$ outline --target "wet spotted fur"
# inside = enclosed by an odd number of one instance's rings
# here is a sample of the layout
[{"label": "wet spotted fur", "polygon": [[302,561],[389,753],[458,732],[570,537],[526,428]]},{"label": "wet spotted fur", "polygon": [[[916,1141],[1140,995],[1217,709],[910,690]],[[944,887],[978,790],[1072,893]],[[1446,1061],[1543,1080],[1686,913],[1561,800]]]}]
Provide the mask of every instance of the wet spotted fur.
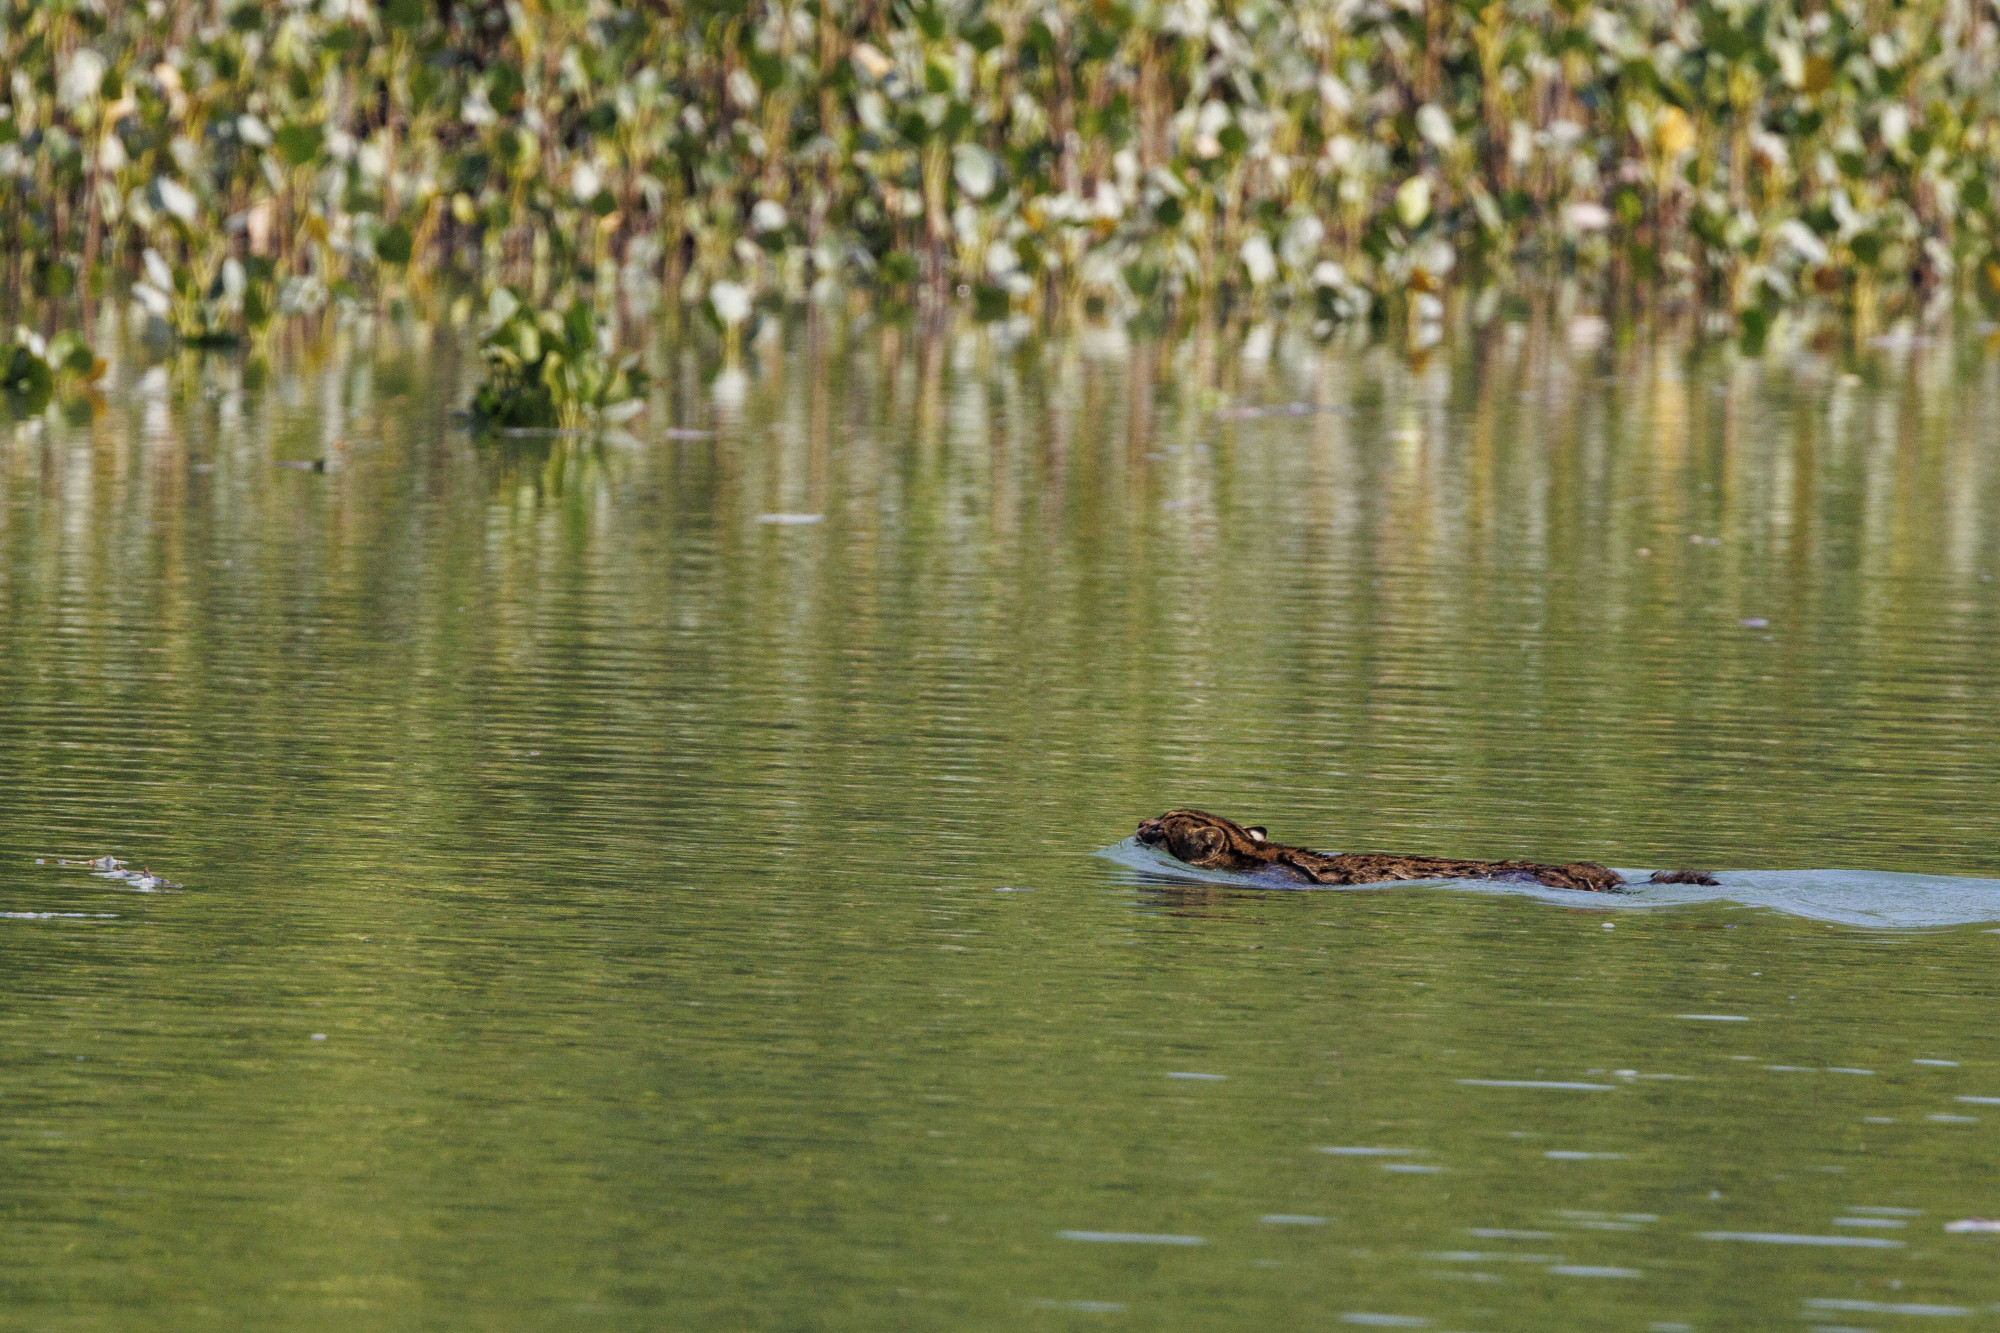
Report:
[{"label": "wet spotted fur", "polygon": [[[1301,882],[1334,885],[1352,885],[1399,881],[1457,878],[1530,881],[1553,887],[1595,892],[1613,891],[1626,883],[1614,871],[1593,863],[1546,864],[1521,861],[1478,861],[1372,853],[1326,854],[1270,842],[1263,827],[1241,825],[1195,809],[1177,809],[1142,822],[1136,834],[1142,843],[1158,847],[1190,866],[1243,873],[1274,872]],[[1656,872],[1653,883],[1715,884],[1713,878],[1696,871]]]}]

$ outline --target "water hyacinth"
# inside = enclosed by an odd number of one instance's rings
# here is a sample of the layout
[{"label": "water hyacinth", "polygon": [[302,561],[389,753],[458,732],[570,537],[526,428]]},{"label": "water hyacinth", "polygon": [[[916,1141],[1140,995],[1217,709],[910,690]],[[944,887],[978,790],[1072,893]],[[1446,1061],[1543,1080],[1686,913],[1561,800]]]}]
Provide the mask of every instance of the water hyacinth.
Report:
[{"label": "water hyacinth", "polygon": [[648,382],[635,354],[613,360],[589,303],[578,300],[561,313],[534,310],[509,289],[495,289],[489,302],[489,322],[478,344],[488,372],[471,405],[472,415],[483,426],[517,430],[576,429],[620,424],[643,410]]},{"label": "water hyacinth", "polygon": [[425,302],[440,281],[519,288],[532,302],[571,292],[704,306],[735,333],[715,293],[741,288],[751,308],[807,299],[934,307],[962,298],[983,318],[1310,305],[1327,321],[1379,314],[1455,289],[1577,274],[1611,300],[1725,312],[1751,342],[1787,310],[1828,310],[1872,324],[2000,298],[1995,179],[2000,162],[2000,20],[1991,7],[1773,3],[1372,0],[1092,0],[862,5],[731,1],[639,8],[586,0],[108,5],[98,0],[0,0],[0,296],[10,307],[124,292],[196,342],[252,336],[263,319],[344,303]]}]

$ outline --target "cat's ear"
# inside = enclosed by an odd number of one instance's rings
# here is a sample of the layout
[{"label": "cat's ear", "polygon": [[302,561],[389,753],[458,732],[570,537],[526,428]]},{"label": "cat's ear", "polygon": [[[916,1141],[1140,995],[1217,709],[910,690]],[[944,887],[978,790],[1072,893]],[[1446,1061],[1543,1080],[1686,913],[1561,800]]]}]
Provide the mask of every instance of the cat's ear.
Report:
[{"label": "cat's ear", "polygon": [[1267,833],[1265,828],[1261,826],[1250,826],[1244,830],[1254,842],[1263,843],[1267,841]]}]

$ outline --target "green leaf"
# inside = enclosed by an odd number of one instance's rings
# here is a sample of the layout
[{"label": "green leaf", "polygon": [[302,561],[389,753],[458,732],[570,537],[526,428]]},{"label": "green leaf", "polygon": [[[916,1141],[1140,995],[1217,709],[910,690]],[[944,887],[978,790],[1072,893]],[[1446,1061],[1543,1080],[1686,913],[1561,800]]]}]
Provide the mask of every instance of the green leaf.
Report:
[{"label": "green leaf", "polygon": [[594,314],[588,302],[579,299],[573,302],[565,312],[563,321],[566,338],[572,351],[581,352],[595,347],[595,321]]},{"label": "green leaf", "polygon": [[1754,356],[1760,355],[1764,347],[1769,325],[1768,317],[1761,308],[1752,307],[1739,312],[1739,346],[1745,355]]},{"label": "green leaf", "polygon": [[1120,40],[1118,32],[1092,25],[1086,29],[1081,54],[1085,61],[1106,61],[1117,52]]},{"label": "green leaf", "polygon": [[11,355],[3,387],[10,404],[19,415],[36,416],[46,409],[53,395],[54,377],[48,365],[26,347],[17,346]]},{"label": "green leaf", "polygon": [[390,26],[405,29],[414,29],[422,26],[426,16],[424,0],[385,0],[382,9],[383,16]]},{"label": "green leaf", "polygon": [[776,54],[752,50],[746,54],[746,62],[753,77],[763,92],[768,93],[779,88],[784,84],[786,71],[782,59]]},{"label": "green leaf", "polygon": [[417,64],[411,71],[409,78],[409,95],[411,104],[418,109],[425,108],[433,102],[440,88],[439,74],[433,65],[426,61]]},{"label": "green leaf", "polygon": [[988,19],[981,19],[964,30],[963,36],[980,54],[984,54],[1000,46],[1004,40],[1004,34],[997,24]]},{"label": "green leaf", "polygon": [[301,167],[312,163],[319,153],[324,141],[324,130],[317,124],[291,123],[279,128],[273,136],[275,146],[287,164],[294,167]]},{"label": "green leaf", "polygon": [[980,322],[992,322],[1005,319],[1011,310],[1007,292],[1000,287],[981,282],[974,287],[975,318]]},{"label": "green leaf", "polygon": [[487,75],[487,90],[489,101],[495,110],[504,114],[513,111],[515,104],[523,94],[524,86],[521,74],[512,64],[502,62],[492,66]]},{"label": "green leaf", "polygon": [[1644,202],[1639,192],[1628,185],[1618,190],[1613,198],[1615,212],[1622,223],[1628,228],[1636,227],[1644,218]]},{"label": "green leaf", "polygon": [[407,225],[399,221],[379,231],[375,238],[375,251],[378,259],[391,264],[402,265],[409,263],[412,254],[413,238]]},{"label": "green leaf", "polygon": [[60,299],[69,295],[75,285],[75,273],[67,262],[57,259],[36,266],[34,273],[35,284],[42,296],[52,299]]}]

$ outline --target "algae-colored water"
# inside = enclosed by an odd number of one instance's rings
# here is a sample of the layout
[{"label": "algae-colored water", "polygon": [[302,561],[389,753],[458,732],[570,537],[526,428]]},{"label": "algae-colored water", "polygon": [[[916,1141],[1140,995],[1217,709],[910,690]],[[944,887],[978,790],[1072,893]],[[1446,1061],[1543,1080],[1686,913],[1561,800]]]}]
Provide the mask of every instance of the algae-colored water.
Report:
[{"label": "algae-colored water", "polygon": [[[801,324],[740,376],[709,382],[692,351],[654,349],[665,387],[629,441],[471,441],[449,418],[474,373],[450,339],[358,330],[248,370],[234,359],[124,356],[97,421],[0,435],[0,1217],[0,1325],[30,1329],[708,1329],[1416,1327],[1481,1330],[1987,1326],[2000,1297],[2000,1237],[1945,1227],[2000,1212],[2000,914],[1954,907],[1949,927],[1876,930],[1728,900],[1635,910],[1442,889],[1290,894],[1163,880],[1095,855],[1164,807],[1194,803],[1321,847],[1868,875],[1878,907],[1905,875],[2000,878],[2000,363],[1975,341],[1745,361],[1725,351],[1539,326],[1498,326],[1429,361],[1281,338],[1265,361],[1228,343],[849,334]],[[36,859],[108,852],[186,885],[150,895]]]}]

